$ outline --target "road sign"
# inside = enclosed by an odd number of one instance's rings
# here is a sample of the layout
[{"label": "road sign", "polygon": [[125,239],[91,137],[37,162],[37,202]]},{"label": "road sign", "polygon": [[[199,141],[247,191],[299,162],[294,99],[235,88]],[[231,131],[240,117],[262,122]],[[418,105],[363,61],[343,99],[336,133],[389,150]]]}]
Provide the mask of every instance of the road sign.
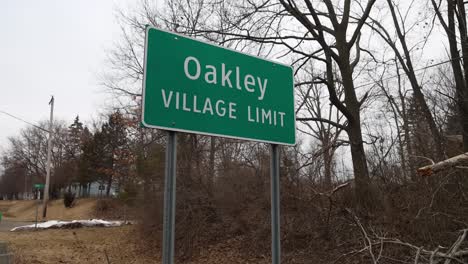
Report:
[{"label": "road sign", "polygon": [[44,189],[44,186],[46,185],[42,184],[34,184],[34,188],[39,189]]},{"label": "road sign", "polygon": [[291,67],[238,52],[151,27],[147,27],[146,38],[143,95],[143,111],[142,122],[144,126],[169,130],[244,139],[276,144],[295,145],[295,125],[293,71]]}]

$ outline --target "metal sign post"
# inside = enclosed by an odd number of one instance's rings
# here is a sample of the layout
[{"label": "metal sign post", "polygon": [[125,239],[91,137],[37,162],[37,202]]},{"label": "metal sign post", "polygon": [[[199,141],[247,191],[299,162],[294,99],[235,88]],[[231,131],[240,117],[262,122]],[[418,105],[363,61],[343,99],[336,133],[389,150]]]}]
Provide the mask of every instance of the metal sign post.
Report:
[{"label": "metal sign post", "polygon": [[271,144],[271,162],[270,166],[271,182],[271,224],[272,244],[271,248],[272,258],[272,264],[279,264],[281,259],[280,252],[281,252],[280,245],[280,192],[279,188],[280,184],[279,171],[279,146],[276,144]]},{"label": "metal sign post", "polygon": [[36,189],[37,197],[36,202],[35,200],[36,206],[35,223],[35,230],[37,230],[38,218],[38,213],[40,201],[40,189],[44,189],[44,184],[34,184],[34,188]]},{"label": "metal sign post", "polygon": [[174,249],[175,235],[176,191],[176,161],[177,147],[176,132],[172,131],[168,131],[168,138],[166,150],[165,171],[165,181],[164,204],[163,234],[163,249],[162,264],[174,264]]},{"label": "metal sign post", "polygon": [[35,230],[37,230],[38,218],[38,213],[40,201],[40,199],[38,199],[34,202],[36,203],[36,207],[35,220]]}]

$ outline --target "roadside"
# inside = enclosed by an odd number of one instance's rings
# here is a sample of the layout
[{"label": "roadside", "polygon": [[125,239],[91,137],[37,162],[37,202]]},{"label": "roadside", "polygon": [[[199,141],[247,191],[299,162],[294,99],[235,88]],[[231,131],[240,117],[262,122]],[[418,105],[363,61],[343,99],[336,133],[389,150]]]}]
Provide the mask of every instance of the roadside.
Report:
[{"label": "roadside", "polygon": [[[65,229],[34,230],[10,232],[12,228],[23,225],[28,225],[35,222],[26,220],[33,219],[35,212],[34,201],[0,201],[0,207],[7,214],[0,224],[0,241],[8,242],[10,250],[14,255],[16,264],[74,263],[75,264],[100,263],[127,264],[160,263],[160,249],[142,248],[138,233],[138,226],[130,225],[119,227],[98,228],[92,227]],[[177,263],[196,264],[215,264],[219,263],[244,264],[264,264],[269,263],[267,255],[260,258],[247,258],[239,251],[232,248],[240,248],[241,240],[234,239],[213,245],[207,245],[198,249],[189,261],[185,259],[179,259]],[[95,214],[96,200],[88,199],[78,200],[75,208],[64,208],[62,201],[55,201],[49,206],[48,215],[54,217],[61,216],[60,220],[83,219],[92,218]],[[110,211],[119,212],[119,208],[114,206],[110,203],[105,203],[100,206],[110,206]],[[160,240],[160,236],[153,239]]]},{"label": "roadside", "polygon": [[[114,228],[87,228],[65,229],[37,230],[9,232],[15,227],[34,224],[37,201],[0,201],[0,209],[3,215],[3,219],[0,223],[0,241],[6,241],[15,257],[15,263],[75,263],[79,264],[90,263],[107,263],[107,257],[111,263],[157,263],[153,260],[146,259],[137,253],[133,243],[128,239],[133,238],[134,227],[130,226]],[[65,208],[62,200],[56,200],[49,202],[47,220],[80,220],[94,218],[97,199],[79,199],[73,208]],[[42,204],[39,204],[39,216],[41,208]],[[45,221],[39,217],[39,222]]]},{"label": "roadside", "polygon": [[0,240],[7,241],[12,252],[14,252],[16,263],[22,264],[31,263],[43,264],[50,263],[74,263],[78,264],[93,263],[107,263],[107,257],[110,263],[158,263],[157,261],[143,257],[137,251],[133,244],[129,239],[134,229],[131,225],[126,227],[110,228],[90,228],[68,229],[56,229],[36,231],[0,232]]},{"label": "roadside", "polygon": [[[152,250],[152,253],[138,247],[136,226],[131,226],[99,228],[57,229],[52,229],[37,231],[0,232],[0,240],[8,241],[10,249],[15,255],[15,264],[38,264],[61,263],[86,264],[93,263],[130,264],[156,264],[161,263],[160,249]],[[238,245],[242,241],[231,240],[212,246],[203,247],[190,261],[179,258],[176,263],[195,264],[217,264],[221,263],[238,264],[265,264],[270,263],[268,256],[261,258],[246,258],[239,252],[231,250],[233,245]]]}]

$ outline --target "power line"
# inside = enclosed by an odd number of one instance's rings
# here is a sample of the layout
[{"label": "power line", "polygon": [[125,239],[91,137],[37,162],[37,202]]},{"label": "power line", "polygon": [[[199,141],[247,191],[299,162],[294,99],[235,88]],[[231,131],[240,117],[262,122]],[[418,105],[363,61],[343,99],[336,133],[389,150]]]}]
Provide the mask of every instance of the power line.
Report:
[{"label": "power line", "polygon": [[[463,56],[460,57],[451,59],[434,64],[430,65],[414,70],[412,71],[415,72],[416,72],[424,70],[441,65],[447,63],[454,61],[452,60],[457,60],[463,58]],[[392,79],[397,77],[401,75],[407,75],[406,72],[403,72],[403,73],[391,76],[381,79],[381,81],[384,81]],[[370,82],[362,84],[355,86],[355,89],[361,88],[367,86],[375,84],[375,81],[371,82]]]},{"label": "power line", "polygon": [[13,118],[28,124],[45,132],[49,132],[49,131],[37,125],[27,121],[21,118],[11,114],[5,111],[0,110],[0,114],[1,113],[5,114]]}]

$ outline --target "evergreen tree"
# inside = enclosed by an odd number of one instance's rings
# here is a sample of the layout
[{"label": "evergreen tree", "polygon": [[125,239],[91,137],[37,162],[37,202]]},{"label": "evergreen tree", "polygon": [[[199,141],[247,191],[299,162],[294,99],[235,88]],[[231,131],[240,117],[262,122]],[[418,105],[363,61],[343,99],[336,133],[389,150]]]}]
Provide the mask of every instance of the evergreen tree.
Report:
[{"label": "evergreen tree", "polygon": [[101,180],[106,182],[106,195],[109,196],[112,185],[116,182],[118,188],[125,184],[129,171],[129,167],[133,160],[131,152],[128,145],[129,141],[127,137],[127,128],[128,126],[124,117],[119,111],[117,111],[109,115],[107,122],[102,125],[100,132],[95,134],[95,142],[96,152],[101,154],[97,156],[101,159],[98,176],[100,176]]}]

